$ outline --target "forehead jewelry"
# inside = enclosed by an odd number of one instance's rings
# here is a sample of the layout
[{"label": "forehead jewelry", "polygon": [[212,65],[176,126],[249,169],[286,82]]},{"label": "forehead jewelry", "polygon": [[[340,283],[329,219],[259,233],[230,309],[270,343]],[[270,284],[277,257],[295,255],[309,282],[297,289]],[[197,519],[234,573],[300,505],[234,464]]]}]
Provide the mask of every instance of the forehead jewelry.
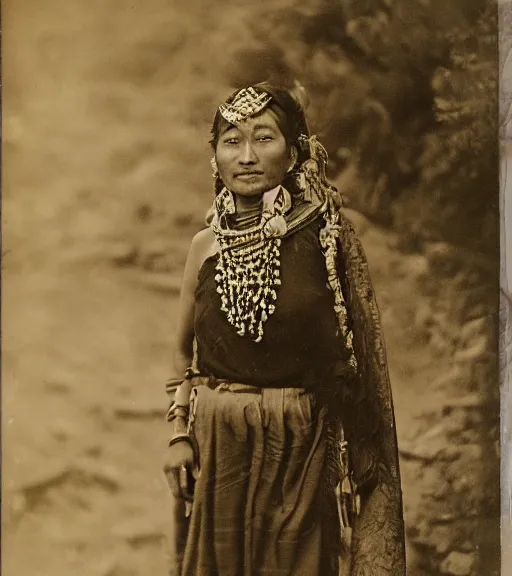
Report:
[{"label": "forehead jewelry", "polygon": [[231,124],[237,124],[261,112],[268,104],[271,100],[271,96],[265,92],[258,93],[254,88],[250,87],[239,90],[231,102],[222,104],[219,108],[219,112],[225,120]]}]

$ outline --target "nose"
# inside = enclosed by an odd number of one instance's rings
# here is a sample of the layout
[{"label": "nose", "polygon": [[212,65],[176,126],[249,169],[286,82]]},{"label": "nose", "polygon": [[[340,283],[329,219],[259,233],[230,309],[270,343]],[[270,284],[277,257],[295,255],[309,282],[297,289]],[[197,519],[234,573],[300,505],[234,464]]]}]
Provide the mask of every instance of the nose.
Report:
[{"label": "nose", "polygon": [[241,165],[253,164],[257,163],[258,159],[250,142],[245,142],[240,151],[239,162]]}]

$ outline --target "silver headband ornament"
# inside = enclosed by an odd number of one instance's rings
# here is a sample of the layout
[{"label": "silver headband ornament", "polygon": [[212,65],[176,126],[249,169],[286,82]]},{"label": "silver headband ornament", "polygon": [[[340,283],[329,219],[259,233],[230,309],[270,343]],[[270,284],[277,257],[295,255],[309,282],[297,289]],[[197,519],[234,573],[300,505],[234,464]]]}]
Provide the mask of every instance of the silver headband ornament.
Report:
[{"label": "silver headband ornament", "polygon": [[239,90],[231,102],[222,104],[218,109],[223,118],[229,123],[235,125],[259,113],[268,105],[272,98],[270,95],[265,92],[258,93],[254,88],[250,87]]}]

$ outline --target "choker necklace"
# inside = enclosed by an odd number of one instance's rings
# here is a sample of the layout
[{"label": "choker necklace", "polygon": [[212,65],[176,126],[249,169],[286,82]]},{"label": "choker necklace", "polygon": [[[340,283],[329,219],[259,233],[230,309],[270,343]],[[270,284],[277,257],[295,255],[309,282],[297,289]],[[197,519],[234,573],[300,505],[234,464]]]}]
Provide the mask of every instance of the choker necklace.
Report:
[{"label": "choker necklace", "polygon": [[248,337],[256,342],[261,342],[264,332],[264,324],[275,311],[278,288],[281,284],[280,275],[280,253],[281,237],[288,231],[284,215],[291,207],[291,196],[282,186],[278,187],[264,194],[261,212],[256,219],[254,213],[237,219],[237,228],[229,228],[229,217],[235,215],[235,204],[233,194],[225,188],[217,196],[214,203],[214,215],[211,225],[220,248],[215,279],[218,292],[221,298],[221,310],[225,313],[230,324],[234,326],[240,336]]},{"label": "choker necklace", "polygon": [[241,214],[236,214],[232,219],[233,229],[240,230],[244,230],[252,227],[258,224],[261,218],[262,211],[262,207],[261,205],[246,211]]}]

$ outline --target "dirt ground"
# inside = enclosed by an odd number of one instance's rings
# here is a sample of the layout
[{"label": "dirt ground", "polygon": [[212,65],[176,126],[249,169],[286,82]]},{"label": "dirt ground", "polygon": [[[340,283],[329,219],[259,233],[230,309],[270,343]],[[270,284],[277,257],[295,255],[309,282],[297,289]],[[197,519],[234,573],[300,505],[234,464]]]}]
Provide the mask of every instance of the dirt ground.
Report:
[{"label": "dirt ground", "polygon": [[[55,262],[40,269],[11,269],[6,257],[4,272],[4,452],[4,484],[3,567],[5,575],[78,575],[166,574],[166,540],[170,526],[165,504],[169,503],[166,485],[160,470],[166,431],[161,417],[166,404],[163,383],[168,374],[177,299],[166,276],[166,283],[147,282],[147,274],[110,268],[107,264],[89,259]],[[370,228],[363,236],[383,313],[399,432],[403,436],[436,398],[428,392],[429,379],[434,379],[432,359],[423,345],[411,346],[410,319],[417,307],[413,282],[404,274],[422,261],[404,262],[386,245],[390,238]],[[407,466],[403,469],[406,510],[415,505],[417,487],[408,482]]]},{"label": "dirt ground", "polygon": [[[243,2],[230,2],[231,14],[213,12],[196,0],[182,3],[163,0],[120,2],[46,0],[35,5],[25,0],[3,2],[5,81],[4,142],[2,376],[3,535],[2,566],[4,576],[141,576],[166,574],[169,497],[160,464],[166,439],[164,380],[169,376],[179,283],[187,246],[209,203],[208,124],[215,102],[230,89],[221,80],[217,59],[229,42],[240,44],[243,37],[235,16],[251,13]],[[424,416],[442,404],[448,393],[438,376],[451,369],[453,359],[428,344],[417,320],[428,307],[417,286],[428,266],[425,256],[398,253],[394,234],[369,225],[362,217],[352,214],[366,249],[383,319],[400,442],[406,446],[425,425]],[[401,464],[407,523],[415,521],[423,490],[417,461],[405,458]],[[409,561],[412,576],[422,575],[411,547]],[[167,60],[162,73],[151,68],[159,58]],[[165,264],[154,267],[155,257]]]}]

